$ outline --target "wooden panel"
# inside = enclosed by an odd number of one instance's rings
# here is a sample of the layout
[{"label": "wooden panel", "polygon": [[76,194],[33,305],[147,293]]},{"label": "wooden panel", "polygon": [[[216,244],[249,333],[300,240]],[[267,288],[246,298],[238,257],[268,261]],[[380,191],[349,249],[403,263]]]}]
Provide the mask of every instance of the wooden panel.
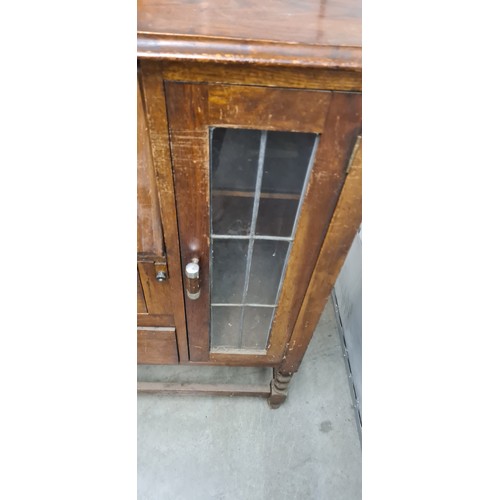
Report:
[{"label": "wooden panel", "polygon": [[148,134],[144,112],[142,98],[138,83],[137,88],[137,199],[137,252],[148,252],[158,255],[164,254],[163,243],[163,238],[157,194]]},{"label": "wooden panel", "polygon": [[146,328],[137,329],[137,346],[138,364],[178,364],[178,357],[176,337],[174,328]]},{"label": "wooden panel", "polygon": [[361,127],[361,94],[333,93],[326,121],[324,133],[321,137],[298,223],[297,230],[284,280],[282,292],[274,320],[268,345],[268,355],[275,360],[281,359],[287,342],[290,337],[318,255],[345,178],[345,173],[352,148]]},{"label": "wooden panel", "polygon": [[157,271],[154,263],[148,262],[138,262],[138,271],[148,313],[160,315],[173,314],[173,308],[171,298],[170,284],[168,278],[166,281],[160,282],[156,280],[156,273]]},{"label": "wooden panel", "polygon": [[317,262],[291,338],[285,359],[278,370],[283,373],[293,373],[298,369],[330,294],[332,288],[343,264],[357,230],[361,222],[362,173],[361,138],[354,150],[353,159],[350,166],[350,170],[340,197],[338,205],[333,216]]},{"label": "wooden panel", "polygon": [[336,60],[351,63],[354,59],[360,64],[361,30],[361,0],[275,0],[268,2],[260,2],[256,0],[190,0],[138,0],[138,27],[141,56],[153,52],[157,57],[164,54],[171,58],[177,56],[197,58],[239,59],[263,64],[271,62],[294,65],[326,65]]},{"label": "wooden panel", "polygon": [[189,345],[190,359],[196,361],[208,360],[209,340],[209,236],[208,232],[209,224],[209,132],[207,124],[207,109],[208,99],[207,86],[173,83],[166,83],[166,91],[171,140],[172,163],[175,174],[175,183],[182,264],[182,270],[194,258],[199,258],[201,295],[194,301],[185,296],[186,315]]},{"label": "wooden panel", "polygon": [[305,92],[300,90],[274,89],[259,87],[229,86],[215,86],[209,85],[209,100],[208,119],[212,126],[234,126],[244,128],[258,128],[262,130],[284,130],[289,131],[318,133],[323,131],[326,113],[330,100],[330,93],[317,91],[313,92]]},{"label": "wooden panel", "polygon": [[143,291],[142,286],[140,279],[139,273],[137,270],[137,313],[140,314],[147,313],[147,309],[146,305]]},{"label": "wooden panel", "polygon": [[360,91],[362,84],[362,77],[361,72],[332,70],[323,68],[312,68],[261,66],[257,66],[245,64],[232,64],[200,63],[188,61],[170,61],[162,63],[162,72],[164,80],[185,82],[212,83],[240,85],[254,85],[287,88],[327,90]]},{"label": "wooden panel", "polygon": [[189,357],[185,318],[184,301],[180,255],[177,227],[177,215],[170,158],[170,150],[168,138],[168,129],[165,98],[161,70],[161,66],[153,62],[142,62],[141,67],[141,80],[154,167],[160,207],[162,218],[165,223],[163,227],[165,245],[167,250],[167,257],[169,277],[170,295],[177,336],[179,355],[180,361],[187,361]]}]

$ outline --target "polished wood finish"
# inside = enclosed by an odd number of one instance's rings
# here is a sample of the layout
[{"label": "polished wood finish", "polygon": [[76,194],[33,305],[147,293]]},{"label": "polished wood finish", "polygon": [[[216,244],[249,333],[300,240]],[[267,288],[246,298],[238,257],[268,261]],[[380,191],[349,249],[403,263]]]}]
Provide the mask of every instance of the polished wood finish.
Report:
[{"label": "polished wood finish", "polygon": [[175,328],[138,328],[137,333],[137,348],[138,364],[178,364],[178,359],[177,344],[175,332]]},{"label": "polished wood finish", "polygon": [[296,44],[308,44],[324,46],[342,46],[361,47],[361,2],[350,0],[274,0],[268,3],[255,0],[213,0],[209,2],[205,0],[138,0],[138,33],[173,34],[195,36],[220,37],[241,40],[257,40],[272,41]]},{"label": "polished wood finish", "polygon": [[218,396],[228,396],[232,397],[241,396],[246,396],[261,397],[265,398],[270,396],[270,390],[269,385],[263,384],[205,384],[183,383],[144,382],[138,382],[138,392],[167,394],[191,396],[195,395]]},{"label": "polished wood finish", "polygon": [[359,138],[354,148],[353,155],[354,157],[350,163],[349,173],[340,197],[338,205],[333,216],[305,296],[284,360],[279,369],[281,373],[290,374],[297,371],[328,299],[333,286],[361,222],[362,170],[361,138]]},{"label": "polished wood finish", "polygon": [[153,57],[171,60],[184,59],[200,61],[225,62],[234,61],[243,63],[336,68],[343,67],[359,70],[361,66],[361,0],[275,0],[266,3],[249,0],[215,0],[208,2],[204,0],[138,0],[138,53],[141,58]]}]

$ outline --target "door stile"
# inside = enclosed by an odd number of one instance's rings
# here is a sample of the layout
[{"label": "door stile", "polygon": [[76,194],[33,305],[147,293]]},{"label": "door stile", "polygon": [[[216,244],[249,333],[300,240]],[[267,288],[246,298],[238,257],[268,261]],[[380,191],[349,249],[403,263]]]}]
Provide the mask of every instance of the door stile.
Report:
[{"label": "door stile", "polygon": [[[167,97],[167,110],[170,134],[172,166],[175,180],[177,215],[184,286],[184,297],[190,357],[190,361],[205,361],[209,359],[209,302],[210,292],[209,269],[209,153],[209,132],[207,120],[208,90],[206,85],[165,82],[165,93]],[[192,299],[187,292],[187,281],[184,270],[195,258],[199,267],[199,281],[200,293],[198,298]]]},{"label": "door stile", "polygon": [[158,193],[167,262],[168,266],[172,305],[178,345],[179,359],[180,363],[187,363],[189,359],[189,353],[187,337],[182,278],[180,264],[180,254],[177,225],[166,221],[176,221],[177,214],[175,200],[174,186],[170,156],[170,146],[168,138],[168,128],[165,97],[161,72],[161,64],[153,61],[142,61],[141,66],[140,78],[149,133],[149,137]]}]

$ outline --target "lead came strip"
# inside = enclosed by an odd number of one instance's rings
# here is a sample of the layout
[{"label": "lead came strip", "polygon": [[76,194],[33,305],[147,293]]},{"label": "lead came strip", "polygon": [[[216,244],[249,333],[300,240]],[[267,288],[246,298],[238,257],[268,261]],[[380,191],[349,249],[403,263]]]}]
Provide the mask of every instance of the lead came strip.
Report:
[{"label": "lead came strip", "polygon": [[[250,236],[245,275],[245,281],[242,302],[244,304],[246,300],[250,277],[250,271],[252,259],[255,234],[255,230],[258,211],[264,166],[264,161],[267,136],[267,131],[262,131],[261,133],[259,154],[257,176],[255,190],[255,194],[250,232]],[[243,319],[245,307],[242,307],[241,310],[239,330],[238,348],[242,348],[243,328]]]}]

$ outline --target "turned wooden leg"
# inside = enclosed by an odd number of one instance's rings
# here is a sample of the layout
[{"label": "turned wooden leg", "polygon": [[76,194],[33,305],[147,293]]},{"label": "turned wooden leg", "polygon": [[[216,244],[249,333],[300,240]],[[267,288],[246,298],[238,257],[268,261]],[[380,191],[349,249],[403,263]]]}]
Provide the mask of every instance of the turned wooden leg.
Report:
[{"label": "turned wooden leg", "polygon": [[268,399],[268,403],[271,408],[275,409],[279,408],[282,403],[286,400],[288,389],[288,385],[292,377],[292,374],[288,374],[282,373],[275,369],[274,368],[273,375],[273,379],[271,382],[271,393]]}]

